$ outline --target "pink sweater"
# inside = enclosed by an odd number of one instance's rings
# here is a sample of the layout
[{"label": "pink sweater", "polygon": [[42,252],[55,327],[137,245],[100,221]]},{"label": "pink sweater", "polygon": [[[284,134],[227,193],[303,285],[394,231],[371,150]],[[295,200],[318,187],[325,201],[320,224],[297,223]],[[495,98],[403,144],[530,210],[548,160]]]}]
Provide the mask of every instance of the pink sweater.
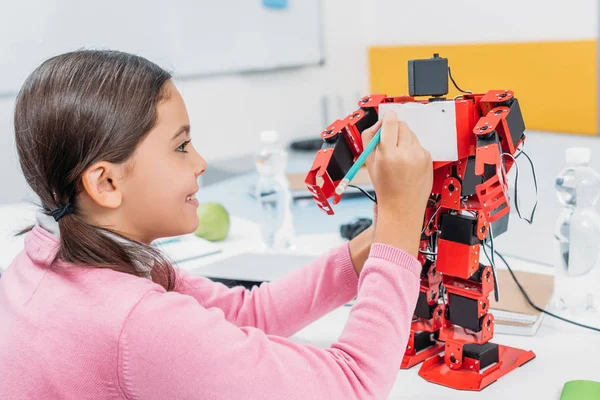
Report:
[{"label": "pink sweater", "polygon": [[[415,258],[398,249],[374,243],[359,280],[353,268],[347,245],[337,248],[294,273],[249,292],[240,288],[231,289],[201,277],[194,277],[181,272],[177,292],[168,292],[148,279],[104,269],[74,267],[67,273],[61,268],[48,267],[59,246],[58,239],[38,225],[25,238],[25,249],[7,269],[0,279],[0,398],[5,399],[285,399],[382,399],[387,397],[393,385],[409,335],[409,326],[418,295],[420,266]],[[327,350],[297,343],[285,338],[351,299],[359,293],[340,339]]]}]

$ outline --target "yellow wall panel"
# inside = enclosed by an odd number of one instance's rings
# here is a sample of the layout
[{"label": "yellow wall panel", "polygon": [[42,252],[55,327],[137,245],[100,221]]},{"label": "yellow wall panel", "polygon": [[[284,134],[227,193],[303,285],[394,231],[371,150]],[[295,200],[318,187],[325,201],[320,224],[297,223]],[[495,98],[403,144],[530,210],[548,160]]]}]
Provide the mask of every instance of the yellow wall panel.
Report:
[{"label": "yellow wall panel", "polygon": [[[597,62],[596,55],[597,43],[594,39],[584,41],[507,43],[370,47],[369,54],[371,93],[384,93],[391,96],[408,94],[408,59],[430,58],[435,52],[448,59],[454,78],[461,89],[479,92],[495,89],[512,89],[519,100],[527,129],[596,135],[597,131]],[[459,94],[450,82],[450,97]]]}]

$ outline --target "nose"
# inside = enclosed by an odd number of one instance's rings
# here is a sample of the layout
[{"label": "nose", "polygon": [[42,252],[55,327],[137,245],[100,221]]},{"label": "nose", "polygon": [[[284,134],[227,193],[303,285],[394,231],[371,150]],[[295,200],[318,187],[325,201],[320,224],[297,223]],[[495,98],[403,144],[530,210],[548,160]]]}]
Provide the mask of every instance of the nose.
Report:
[{"label": "nose", "polygon": [[207,163],[205,159],[198,153],[196,151],[196,157],[194,165],[194,173],[197,179],[200,175],[204,173],[207,167]]}]

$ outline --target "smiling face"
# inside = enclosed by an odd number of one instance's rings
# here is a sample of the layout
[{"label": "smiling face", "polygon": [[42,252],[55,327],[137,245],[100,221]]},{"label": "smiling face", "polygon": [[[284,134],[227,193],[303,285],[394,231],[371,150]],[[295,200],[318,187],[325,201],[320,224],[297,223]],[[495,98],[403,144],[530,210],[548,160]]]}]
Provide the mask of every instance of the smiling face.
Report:
[{"label": "smiling face", "polygon": [[207,164],[194,148],[191,142],[189,117],[182,97],[174,85],[169,81],[165,83],[163,100],[157,105],[157,122],[138,146],[132,156],[125,163],[117,165],[103,162],[96,163],[84,173],[83,184],[87,193],[87,201],[82,202],[83,213],[95,224],[112,229],[126,236],[148,244],[157,238],[192,233],[198,226],[197,210],[198,202],[195,198],[195,193],[199,190],[197,179],[206,169]]},{"label": "smiling face", "polygon": [[122,204],[123,210],[145,241],[163,237],[179,235],[192,232],[198,227],[198,219],[196,213],[198,202],[194,197],[199,188],[197,181],[198,176],[203,173],[207,165],[205,161],[197,152],[191,142],[189,117],[182,97],[173,84],[169,81],[166,88],[165,99],[157,106],[158,118],[156,124],[136,150],[122,185],[123,199]]}]

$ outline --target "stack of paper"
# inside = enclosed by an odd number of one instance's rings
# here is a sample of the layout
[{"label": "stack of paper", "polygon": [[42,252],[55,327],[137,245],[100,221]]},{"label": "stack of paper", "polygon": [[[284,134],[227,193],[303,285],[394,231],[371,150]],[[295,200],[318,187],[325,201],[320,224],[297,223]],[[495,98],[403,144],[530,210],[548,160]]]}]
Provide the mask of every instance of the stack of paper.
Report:
[{"label": "stack of paper", "polygon": [[220,247],[213,243],[192,234],[187,235],[158,239],[152,243],[164,253],[172,262],[176,264],[218,253],[221,251]]},{"label": "stack of paper", "polygon": [[[499,303],[494,301],[493,291],[490,295],[490,310],[494,317],[495,323],[494,332],[500,334],[535,335],[545,314],[536,310],[529,304],[511,276],[509,271],[505,269],[499,269],[497,272],[500,295]],[[537,306],[544,309],[548,306],[554,290],[554,279],[553,275],[514,271],[515,276],[528,295],[532,302]]]}]

